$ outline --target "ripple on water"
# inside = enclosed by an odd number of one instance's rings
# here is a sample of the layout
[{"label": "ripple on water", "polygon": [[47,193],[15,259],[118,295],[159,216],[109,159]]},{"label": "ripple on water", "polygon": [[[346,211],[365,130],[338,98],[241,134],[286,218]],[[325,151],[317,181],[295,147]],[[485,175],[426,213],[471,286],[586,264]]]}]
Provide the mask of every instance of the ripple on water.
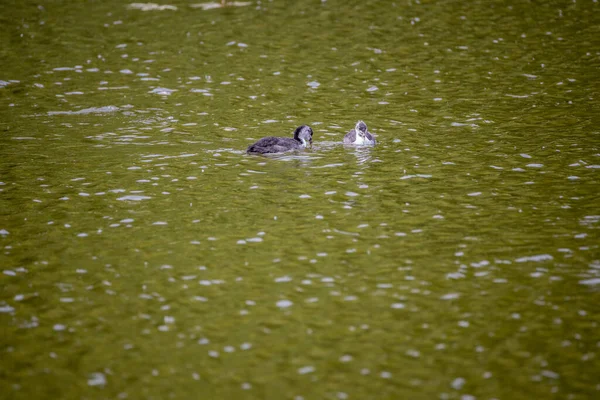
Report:
[{"label": "ripple on water", "polygon": [[79,110],[75,111],[48,111],[46,115],[76,115],[95,114],[112,113],[121,109],[115,106],[104,106],[102,107],[93,107]]},{"label": "ripple on water", "polygon": [[150,196],[138,195],[128,195],[124,196],[117,198],[117,200],[122,201],[139,201],[151,199],[151,197]]}]

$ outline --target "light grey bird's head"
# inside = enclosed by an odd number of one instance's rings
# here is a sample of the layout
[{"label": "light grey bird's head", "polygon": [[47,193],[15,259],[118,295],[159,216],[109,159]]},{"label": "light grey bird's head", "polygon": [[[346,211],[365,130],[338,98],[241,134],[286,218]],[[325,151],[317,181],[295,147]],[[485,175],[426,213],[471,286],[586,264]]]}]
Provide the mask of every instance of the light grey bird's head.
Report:
[{"label": "light grey bird's head", "polygon": [[365,137],[367,132],[367,125],[361,120],[359,120],[356,125],[355,128],[355,130],[358,136]]}]

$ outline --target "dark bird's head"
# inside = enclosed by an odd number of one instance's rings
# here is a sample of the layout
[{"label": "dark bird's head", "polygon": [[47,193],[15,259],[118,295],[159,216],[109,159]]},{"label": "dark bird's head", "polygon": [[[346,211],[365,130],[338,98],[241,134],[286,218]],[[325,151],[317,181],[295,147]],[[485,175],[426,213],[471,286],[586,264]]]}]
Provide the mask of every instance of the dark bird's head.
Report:
[{"label": "dark bird's head", "polygon": [[359,120],[356,125],[355,128],[355,130],[358,136],[365,137],[367,132],[367,125],[361,120]]},{"label": "dark bird's head", "polygon": [[312,144],[312,138],[313,132],[311,128],[307,125],[302,125],[297,128],[294,132],[294,139],[298,141],[303,142],[302,143],[304,147],[308,147],[308,145]]}]

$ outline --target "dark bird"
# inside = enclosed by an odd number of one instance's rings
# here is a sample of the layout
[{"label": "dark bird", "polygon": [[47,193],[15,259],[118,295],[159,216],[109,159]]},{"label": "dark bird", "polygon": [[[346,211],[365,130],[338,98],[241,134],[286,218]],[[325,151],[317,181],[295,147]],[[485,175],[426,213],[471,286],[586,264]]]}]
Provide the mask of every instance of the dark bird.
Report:
[{"label": "dark bird", "polygon": [[280,153],[289,151],[303,149],[312,144],[312,138],[313,132],[311,128],[305,124],[295,129],[293,138],[275,137],[265,137],[248,147],[247,152],[249,154],[259,154]]}]

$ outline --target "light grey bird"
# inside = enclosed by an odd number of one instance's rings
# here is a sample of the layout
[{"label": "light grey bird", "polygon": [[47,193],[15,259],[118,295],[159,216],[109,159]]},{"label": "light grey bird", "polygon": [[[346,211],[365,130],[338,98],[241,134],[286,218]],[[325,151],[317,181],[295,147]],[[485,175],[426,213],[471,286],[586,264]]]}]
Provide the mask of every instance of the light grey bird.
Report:
[{"label": "light grey bird", "polygon": [[344,144],[376,144],[376,141],[373,135],[368,131],[367,126],[362,120],[359,120],[355,126],[355,128],[351,130],[344,136],[343,141]]}]

